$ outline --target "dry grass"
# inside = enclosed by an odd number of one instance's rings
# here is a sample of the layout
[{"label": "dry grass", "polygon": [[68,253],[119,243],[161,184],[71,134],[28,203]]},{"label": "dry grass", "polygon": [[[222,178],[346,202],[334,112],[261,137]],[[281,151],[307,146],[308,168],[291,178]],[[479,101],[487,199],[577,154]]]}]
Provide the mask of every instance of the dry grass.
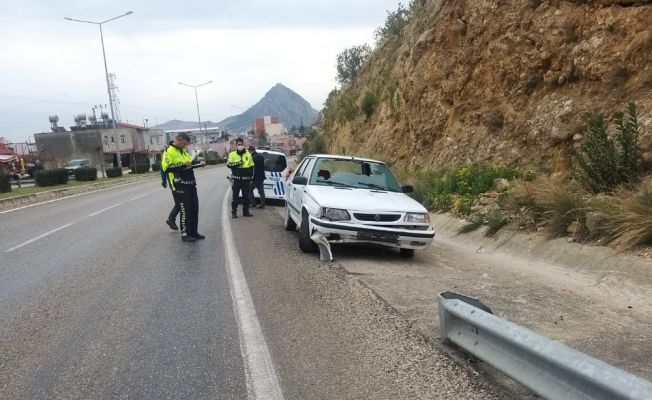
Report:
[{"label": "dry grass", "polygon": [[636,192],[622,190],[614,195],[597,197],[590,202],[590,208],[597,221],[597,232],[610,246],[620,250],[627,250],[642,244],[652,243],[652,189],[644,186]]},{"label": "dry grass", "polygon": [[583,192],[579,188],[566,184],[555,183],[548,180],[540,180],[535,182],[521,182],[516,185],[511,195],[505,202],[506,208],[513,212],[519,212],[521,207],[525,207],[533,213],[537,221],[542,221],[546,223],[546,228],[551,236],[566,236],[569,225],[577,221],[581,227],[585,226],[587,208]]}]

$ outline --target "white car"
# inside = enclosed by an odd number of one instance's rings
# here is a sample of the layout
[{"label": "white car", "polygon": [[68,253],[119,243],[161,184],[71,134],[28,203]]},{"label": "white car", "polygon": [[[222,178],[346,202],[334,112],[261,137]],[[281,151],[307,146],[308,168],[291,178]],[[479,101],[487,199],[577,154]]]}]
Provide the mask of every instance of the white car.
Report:
[{"label": "white car", "polygon": [[[258,149],[255,151],[265,159],[265,176],[264,187],[266,199],[277,200],[285,200],[286,189],[285,182],[289,174],[289,169],[286,156],[285,154],[281,152],[263,149]],[[257,190],[254,190],[254,198],[258,198],[260,197]]]},{"label": "white car", "polygon": [[304,160],[288,180],[284,223],[287,230],[299,230],[299,246],[305,253],[324,249],[332,260],[329,243],[352,243],[369,244],[400,249],[401,256],[413,258],[415,249],[428,249],[436,233],[431,226],[428,212],[422,205],[405,194],[413,191],[410,186],[401,187],[387,165],[381,161],[352,157],[329,155],[311,155]]}]

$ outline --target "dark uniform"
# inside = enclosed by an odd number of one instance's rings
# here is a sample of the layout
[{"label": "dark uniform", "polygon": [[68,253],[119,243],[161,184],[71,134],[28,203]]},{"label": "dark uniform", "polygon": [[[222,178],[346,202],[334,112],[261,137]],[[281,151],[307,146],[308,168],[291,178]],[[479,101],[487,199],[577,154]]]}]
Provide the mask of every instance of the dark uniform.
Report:
[{"label": "dark uniform", "polygon": [[254,173],[252,185],[251,196],[252,203],[254,203],[253,189],[257,190],[260,199],[259,208],[265,208],[265,192],[264,188],[265,172],[264,166],[265,160],[263,156],[256,152],[253,152],[252,156],[254,165]]},{"label": "dark uniform", "polygon": [[249,198],[250,192],[250,186],[253,179],[254,165],[251,154],[245,150],[241,151],[235,150],[229,153],[227,165],[231,170],[232,188],[233,192],[232,199],[232,216],[237,218],[237,210],[240,199],[240,194],[242,192],[243,216],[252,216],[249,212],[249,207],[251,199]]}]

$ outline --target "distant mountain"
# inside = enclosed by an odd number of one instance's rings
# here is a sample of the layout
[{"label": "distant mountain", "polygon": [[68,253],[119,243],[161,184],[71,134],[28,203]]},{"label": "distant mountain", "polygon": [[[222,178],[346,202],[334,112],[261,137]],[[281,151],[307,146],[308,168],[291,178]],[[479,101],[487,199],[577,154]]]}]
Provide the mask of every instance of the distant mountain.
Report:
[{"label": "distant mountain", "polygon": [[280,83],[270,89],[260,101],[241,114],[227,118],[216,125],[225,127],[228,131],[237,133],[250,130],[254,119],[262,116],[271,115],[278,117],[288,129],[294,126],[299,127],[303,121],[303,126],[311,126],[316,120],[318,116],[318,111],[314,110],[309,103],[298,94]]},{"label": "distant mountain", "polygon": [[[218,126],[226,128],[229,132],[238,133],[249,131],[251,129],[253,120],[259,117],[270,115],[278,117],[284,124],[288,130],[293,126],[299,127],[302,124],[307,127],[312,125],[316,120],[319,114],[317,110],[313,109],[309,103],[298,94],[280,83],[270,89],[259,102],[254,105],[241,114],[229,117],[220,122],[216,123],[209,121],[202,121],[202,126],[205,122],[208,126]],[[198,127],[197,122],[193,122],[178,120],[172,120],[156,126],[165,130],[193,129]]]},{"label": "distant mountain", "polygon": [[[184,121],[174,119],[176,120],[171,120],[164,123],[156,126],[158,128],[162,129],[166,131],[174,130],[191,129],[195,129],[199,127],[197,121]],[[205,123],[209,127],[217,125],[211,121],[202,121],[202,127]]]}]

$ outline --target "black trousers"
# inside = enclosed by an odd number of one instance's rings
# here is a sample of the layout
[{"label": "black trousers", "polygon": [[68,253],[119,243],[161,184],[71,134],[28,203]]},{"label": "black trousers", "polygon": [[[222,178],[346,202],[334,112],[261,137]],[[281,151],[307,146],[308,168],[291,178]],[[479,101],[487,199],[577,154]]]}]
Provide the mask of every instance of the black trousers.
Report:
[{"label": "black trousers", "polygon": [[[234,179],[232,186],[232,211],[235,212],[237,211],[238,205],[241,202],[243,206],[243,210],[244,214],[249,213],[249,208],[251,200],[250,196],[251,190],[250,188],[251,184],[251,180],[240,180]],[[242,193],[242,202],[240,197],[240,193]]]},{"label": "black trousers", "polygon": [[174,206],[171,211],[168,218],[169,220],[174,222],[179,214],[180,212],[179,197],[175,191],[171,190],[174,202]]},{"label": "black trousers", "polygon": [[257,190],[258,193],[260,198],[260,203],[258,204],[265,205],[265,196],[264,183],[263,179],[258,181],[253,181],[251,185],[251,194],[250,196],[252,204],[255,203],[254,196],[254,190]]},{"label": "black trousers", "polygon": [[196,186],[187,185],[177,185],[177,195],[179,199],[179,205],[181,217],[181,232],[190,236],[196,236],[198,232],[198,216],[199,208],[197,191]]}]

